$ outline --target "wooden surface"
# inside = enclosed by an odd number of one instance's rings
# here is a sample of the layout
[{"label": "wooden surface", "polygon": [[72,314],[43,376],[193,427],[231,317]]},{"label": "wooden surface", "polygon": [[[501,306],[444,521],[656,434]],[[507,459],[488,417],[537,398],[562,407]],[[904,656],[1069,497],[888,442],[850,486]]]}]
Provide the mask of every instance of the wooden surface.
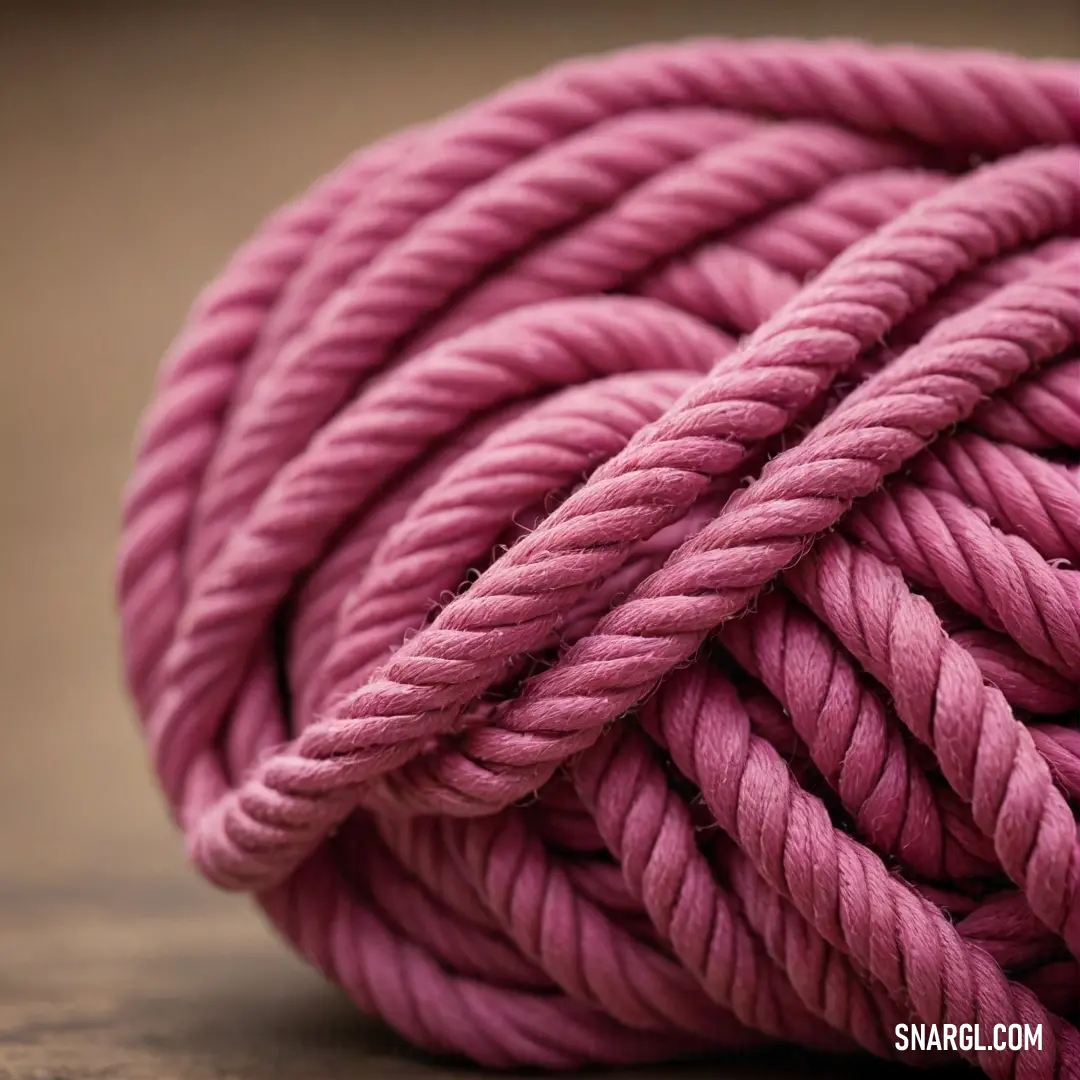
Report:
[{"label": "wooden surface", "polygon": [[[195,291],[266,212],[360,144],[412,120],[434,115],[560,56],[648,38],[712,32],[858,35],[1004,47],[1034,53],[1080,53],[1080,6],[1073,0],[876,4],[860,0],[743,4],[708,2],[369,4],[230,4],[56,5],[0,5],[0,672],[0,1078],[198,1080],[456,1075],[454,1070],[420,1059],[364,1021],[272,938],[242,899],[220,896],[193,879],[153,789],[118,675],[110,588],[117,509],[133,425],[157,361]],[[833,1068],[796,1059],[710,1065],[701,1076],[834,1075]]]}]

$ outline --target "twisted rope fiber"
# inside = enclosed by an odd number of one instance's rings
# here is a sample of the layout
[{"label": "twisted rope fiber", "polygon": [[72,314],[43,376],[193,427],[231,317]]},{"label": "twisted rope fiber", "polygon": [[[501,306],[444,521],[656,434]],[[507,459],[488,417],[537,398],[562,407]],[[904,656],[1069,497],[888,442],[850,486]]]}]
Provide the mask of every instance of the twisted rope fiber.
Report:
[{"label": "twisted rope fiber", "polygon": [[[161,783],[199,869],[221,887],[250,891],[292,945],[358,1002],[425,1048],[499,1066],[633,1063],[793,1041],[819,1050],[892,1056],[896,1023],[1043,1024],[1042,1050],[962,1052],[992,1077],[1080,1077],[1080,841],[1080,280],[1080,67],[1062,63],[838,43],[696,41],[568,63],[435,124],[414,128],[363,151],[270,220],[199,300],[162,370],[127,492],[118,582],[126,671]],[[903,1054],[924,1065],[956,1054]]]}]

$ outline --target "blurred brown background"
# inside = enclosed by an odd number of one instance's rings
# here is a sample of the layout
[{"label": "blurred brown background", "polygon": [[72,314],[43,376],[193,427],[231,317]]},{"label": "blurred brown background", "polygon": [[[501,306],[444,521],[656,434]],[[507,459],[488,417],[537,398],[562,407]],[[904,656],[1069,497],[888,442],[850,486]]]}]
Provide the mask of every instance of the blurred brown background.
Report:
[{"label": "blurred brown background", "polygon": [[[266,213],[359,145],[404,124],[437,114],[563,56],[648,39],[709,33],[850,36],[1004,48],[1036,55],[1080,55],[1080,4],[1075,0],[877,0],[520,2],[213,3],[55,4],[40,2],[0,5],[0,697],[0,1078],[141,1077],[160,1079],[445,1075],[404,1055],[391,1038],[370,1032],[266,933],[245,902],[213,894],[190,875],[151,782],[118,677],[110,580],[119,500],[133,427],[157,362],[196,290]],[[702,1075],[775,1075],[788,1069],[778,1064],[708,1069]]]}]

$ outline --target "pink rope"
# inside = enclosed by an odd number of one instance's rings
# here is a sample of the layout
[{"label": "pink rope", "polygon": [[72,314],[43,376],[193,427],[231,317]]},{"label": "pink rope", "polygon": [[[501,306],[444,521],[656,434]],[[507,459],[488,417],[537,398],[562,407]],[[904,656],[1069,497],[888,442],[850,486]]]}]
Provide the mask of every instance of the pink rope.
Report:
[{"label": "pink rope", "polygon": [[895,1023],[1043,1024],[1042,1051],[965,1052],[992,1077],[1080,1077],[1080,849],[1073,806],[1080,795],[1080,155],[1080,68],[993,56],[834,44],[702,41],[568,64],[442,121],[367,149],[270,221],[201,298],[162,372],[126,497],[119,585],[127,673],[163,787],[201,872],[222,887],[252,891],[294,947],[371,1011],[426,1048],[501,1066],[636,1062],[784,1041],[893,1057]]}]

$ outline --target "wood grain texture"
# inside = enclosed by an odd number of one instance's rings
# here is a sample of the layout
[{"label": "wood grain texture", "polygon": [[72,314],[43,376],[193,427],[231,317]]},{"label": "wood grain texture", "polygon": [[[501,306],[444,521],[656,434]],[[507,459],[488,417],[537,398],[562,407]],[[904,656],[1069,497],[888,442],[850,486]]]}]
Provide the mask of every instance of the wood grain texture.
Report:
[{"label": "wood grain texture", "polygon": [[[5,1080],[334,1080],[338,1077],[473,1076],[474,1071],[423,1060],[356,1013],[266,931],[245,900],[218,895],[193,878],[154,789],[119,680],[111,588],[118,501],[135,420],[157,363],[197,289],[266,213],[360,144],[409,122],[436,115],[560,57],[645,39],[705,33],[843,35],[1002,47],[1037,54],[1080,53],[1080,7],[1072,0],[929,0],[887,5],[856,0],[731,3],[702,0],[514,3],[348,3],[54,4],[0,4],[0,700],[0,1079]],[[709,1077],[837,1076],[835,1065],[796,1056],[720,1063],[679,1073]]]}]

